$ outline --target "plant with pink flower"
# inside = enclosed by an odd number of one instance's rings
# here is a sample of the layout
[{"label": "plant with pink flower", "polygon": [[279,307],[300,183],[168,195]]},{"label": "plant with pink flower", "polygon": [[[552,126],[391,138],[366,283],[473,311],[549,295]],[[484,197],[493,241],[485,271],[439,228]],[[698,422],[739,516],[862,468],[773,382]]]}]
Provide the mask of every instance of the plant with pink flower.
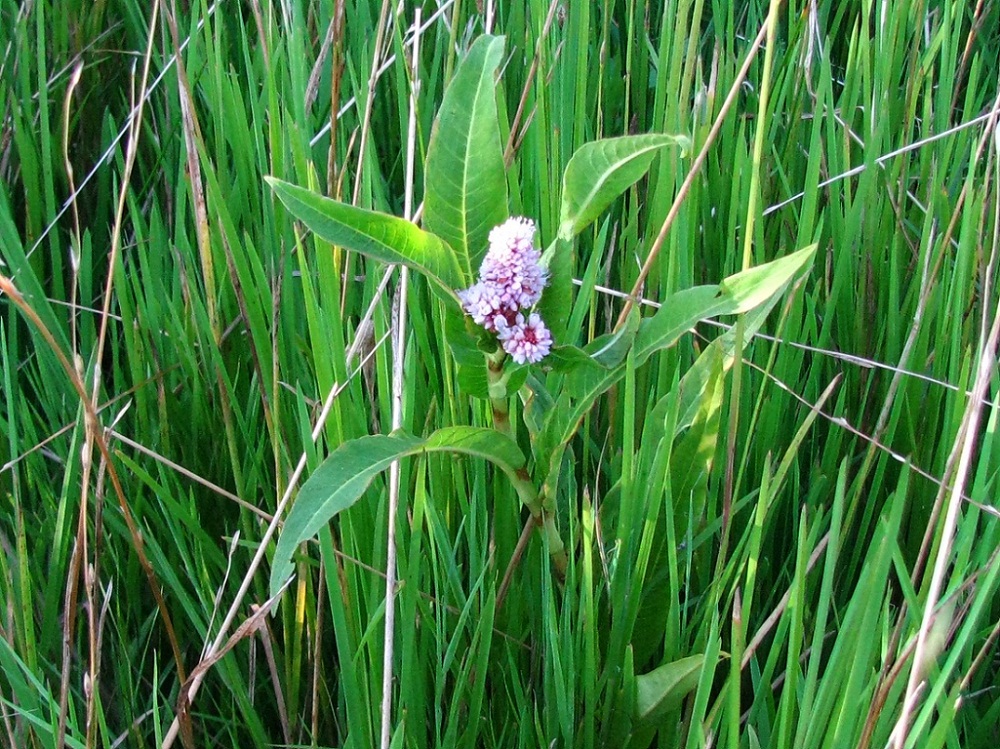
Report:
[{"label": "plant with pink flower", "polygon": [[548,273],[541,263],[541,252],[534,246],[535,224],[531,219],[515,216],[493,229],[489,236],[489,249],[480,267],[478,282],[469,288],[458,292],[464,310],[477,323],[489,331],[497,333],[503,350],[519,364],[536,363],[549,353],[552,343],[551,334],[537,313],[530,313],[526,319],[523,313],[536,305],[548,280]]},{"label": "plant with pink flower", "polygon": [[[688,139],[662,134],[625,136],[583,145],[570,157],[561,181],[562,189],[543,263],[535,221],[522,217],[508,218],[508,178],[495,100],[497,71],[504,56],[502,37],[481,37],[457,69],[431,131],[425,167],[423,227],[405,219],[339,202],[277,180],[269,180],[287,209],[326,241],[379,262],[405,266],[425,277],[432,292],[443,304],[444,337],[456,363],[456,385],[469,395],[490,401],[491,427],[450,424],[420,437],[403,430],[346,441],[304,485],[284,526],[272,570],[272,592],[277,592],[294,569],[292,556],[326,521],[359,499],[373,476],[392,461],[442,450],[489,459],[505,474],[530,515],[496,594],[496,609],[500,608],[533,529],[538,528],[559,579],[566,579],[570,551],[562,542],[557,520],[557,507],[575,505],[569,482],[560,480],[563,469],[573,470],[573,461],[565,459],[586,412],[629,371],[672,343],[688,328],[723,311],[738,315],[765,301],[766,294],[751,295],[745,280],[714,292],[665,300],[658,315],[640,322],[637,310],[613,331],[581,346],[579,324],[594,295],[592,286],[574,305],[577,237],[647,171],[658,151]],[[463,314],[472,318],[482,335],[469,336]],[[526,365],[547,361],[550,372],[531,372]],[[769,288],[778,289],[791,277],[771,278]],[[401,285],[400,310],[404,308],[406,285]],[[530,443],[530,456],[521,450]]]}]

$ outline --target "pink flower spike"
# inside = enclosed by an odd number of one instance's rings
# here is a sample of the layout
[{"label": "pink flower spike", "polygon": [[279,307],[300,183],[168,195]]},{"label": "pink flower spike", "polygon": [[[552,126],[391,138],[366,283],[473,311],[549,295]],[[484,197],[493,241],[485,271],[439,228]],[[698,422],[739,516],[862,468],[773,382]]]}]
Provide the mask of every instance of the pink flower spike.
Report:
[{"label": "pink flower spike", "polygon": [[490,331],[497,330],[495,320],[510,318],[516,310],[504,288],[492,282],[486,281],[481,281],[468,289],[457,292],[462,305],[463,310],[472,317],[475,323]]},{"label": "pink flower spike", "polygon": [[529,218],[513,218],[493,229],[490,234],[490,247],[480,267],[480,280],[495,284],[503,290],[502,303],[513,309],[523,309],[532,307],[538,302],[548,279],[547,270],[540,265],[541,254],[532,244],[536,226]]},{"label": "pink flower spike", "polygon": [[518,313],[513,325],[507,325],[505,320],[497,319],[497,332],[503,348],[518,364],[531,363],[537,363],[550,353],[553,341],[550,332],[537,313],[530,314],[526,322],[523,315]]},{"label": "pink flower spike", "polygon": [[[530,309],[537,304],[548,281],[548,270],[541,265],[541,252],[534,246],[535,224],[531,219],[515,217],[492,229],[489,236],[490,245],[480,267],[478,282],[471,287],[457,292],[463,309],[479,325],[492,332],[498,332],[502,329],[517,327],[516,319],[520,319],[528,336],[527,340],[530,345],[536,345],[533,323],[526,324],[517,316],[520,311]],[[551,345],[551,336],[536,314],[539,327],[539,345],[545,350],[536,356],[540,358],[549,352],[545,345]]]},{"label": "pink flower spike", "polygon": [[530,219],[525,217],[511,217],[507,221],[491,230],[489,237],[491,251],[505,248],[509,250],[522,252],[533,248],[533,241],[536,229],[534,222]]}]

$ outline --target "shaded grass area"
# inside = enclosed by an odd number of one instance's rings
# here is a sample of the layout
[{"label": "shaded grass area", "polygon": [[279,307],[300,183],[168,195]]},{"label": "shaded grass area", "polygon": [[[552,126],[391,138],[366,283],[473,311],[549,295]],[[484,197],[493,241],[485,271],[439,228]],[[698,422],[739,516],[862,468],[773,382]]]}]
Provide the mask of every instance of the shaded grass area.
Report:
[{"label": "shaded grass area", "polygon": [[[429,457],[403,465],[392,727],[400,746],[886,746],[899,720],[920,628],[927,631],[906,746],[995,747],[997,579],[995,372],[976,373],[995,359],[997,151],[987,120],[997,95],[1000,10],[993,4],[891,1],[778,6],[773,39],[754,61],[641,291],[650,302],[818,242],[814,271],[770,317],[727,378],[698,394],[695,423],[675,441],[676,384],[720,329],[706,325],[636,369],[588,414],[558,499],[560,529],[572,554],[565,583],[556,580],[540,542],[530,544],[502,609],[495,597],[524,522],[516,493],[482,462]],[[668,150],[576,247],[575,344],[610,330],[768,12],[768,3],[645,2],[527,3],[425,5],[416,77],[409,74],[413,11],[349,2],[336,34],[338,3],[191,3],[184,9],[121,1],[0,3],[0,257],[25,306],[3,294],[2,359],[0,692],[3,742],[15,746],[155,746],[170,729],[186,679],[218,629],[302,453],[312,469],[341,442],[390,428],[394,275],[300,230],[263,183],[266,174],[401,216],[408,188],[420,202],[423,159],[443,90],[470,41],[488,29],[507,38],[497,98],[510,150],[510,212],[536,218],[544,247],[558,230],[559,178],[574,149],[593,139],[633,132],[687,134],[693,151]],[[274,618],[254,620],[210,671],[182,726],[199,746],[373,746],[379,736],[387,494],[381,482],[302,554]],[[444,342],[444,314],[424,282],[410,279],[403,426],[419,436],[446,425],[490,425],[489,405],[466,396]],[[686,662],[686,686],[650,716],[637,711],[636,675]],[[254,575],[238,620],[267,600],[267,574]],[[323,400],[340,389],[317,445],[309,438]],[[416,139],[406,138],[411,88],[416,80]],[[930,579],[939,551],[948,562],[938,594]],[[416,175],[406,184],[406,151],[415,149]],[[923,615],[927,599],[940,602],[933,623]],[[73,378],[98,415],[91,424]],[[956,456],[971,439],[967,474]]]}]

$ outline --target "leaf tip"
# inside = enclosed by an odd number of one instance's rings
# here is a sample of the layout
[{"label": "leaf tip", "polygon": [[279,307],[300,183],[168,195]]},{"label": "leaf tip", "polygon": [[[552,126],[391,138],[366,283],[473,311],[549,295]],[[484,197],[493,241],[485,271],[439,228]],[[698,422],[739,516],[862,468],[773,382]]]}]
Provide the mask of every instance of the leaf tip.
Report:
[{"label": "leaf tip", "polygon": [[274,597],[282,590],[291,574],[291,563],[285,562],[272,568],[271,577],[269,583],[269,597]]},{"label": "leaf tip", "polygon": [[292,552],[285,549],[288,540],[282,534],[278,539],[274,554],[272,558],[272,565],[269,583],[269,596],[273,597],[279,593],[287,583],[293,572]]}]

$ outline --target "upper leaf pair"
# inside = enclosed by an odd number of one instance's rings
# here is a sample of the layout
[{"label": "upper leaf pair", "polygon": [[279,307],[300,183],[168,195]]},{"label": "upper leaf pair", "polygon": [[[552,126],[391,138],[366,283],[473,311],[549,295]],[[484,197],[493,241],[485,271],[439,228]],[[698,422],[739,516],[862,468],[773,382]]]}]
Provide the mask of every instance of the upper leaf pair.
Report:
[{"label": "upper leaf pair", "polygon": [[[482,36],[472,46],[447,89],[433,127],[425,168],[424,231],[402,218],[350,206],[275,178],[266,178],[276,194],[293,215],[326,241],[383,262],[403,264],[426,277],[440,296],[455,304],[461,303],[455,291],[468,288],[487,250],[489,232],[508,218],[507,184],[498,118],[495,77],[504,50],[504,37]],[[550,271],[549,287],[541,305],[558,341],[562,340],[572,294],[572,240],[646,172],[658,150],[668,145],[686,145],[688,140],[680,136],[653,134],[606,139],[582,146],[569,161],[563,179],[558,236],[543,258]]]}]

